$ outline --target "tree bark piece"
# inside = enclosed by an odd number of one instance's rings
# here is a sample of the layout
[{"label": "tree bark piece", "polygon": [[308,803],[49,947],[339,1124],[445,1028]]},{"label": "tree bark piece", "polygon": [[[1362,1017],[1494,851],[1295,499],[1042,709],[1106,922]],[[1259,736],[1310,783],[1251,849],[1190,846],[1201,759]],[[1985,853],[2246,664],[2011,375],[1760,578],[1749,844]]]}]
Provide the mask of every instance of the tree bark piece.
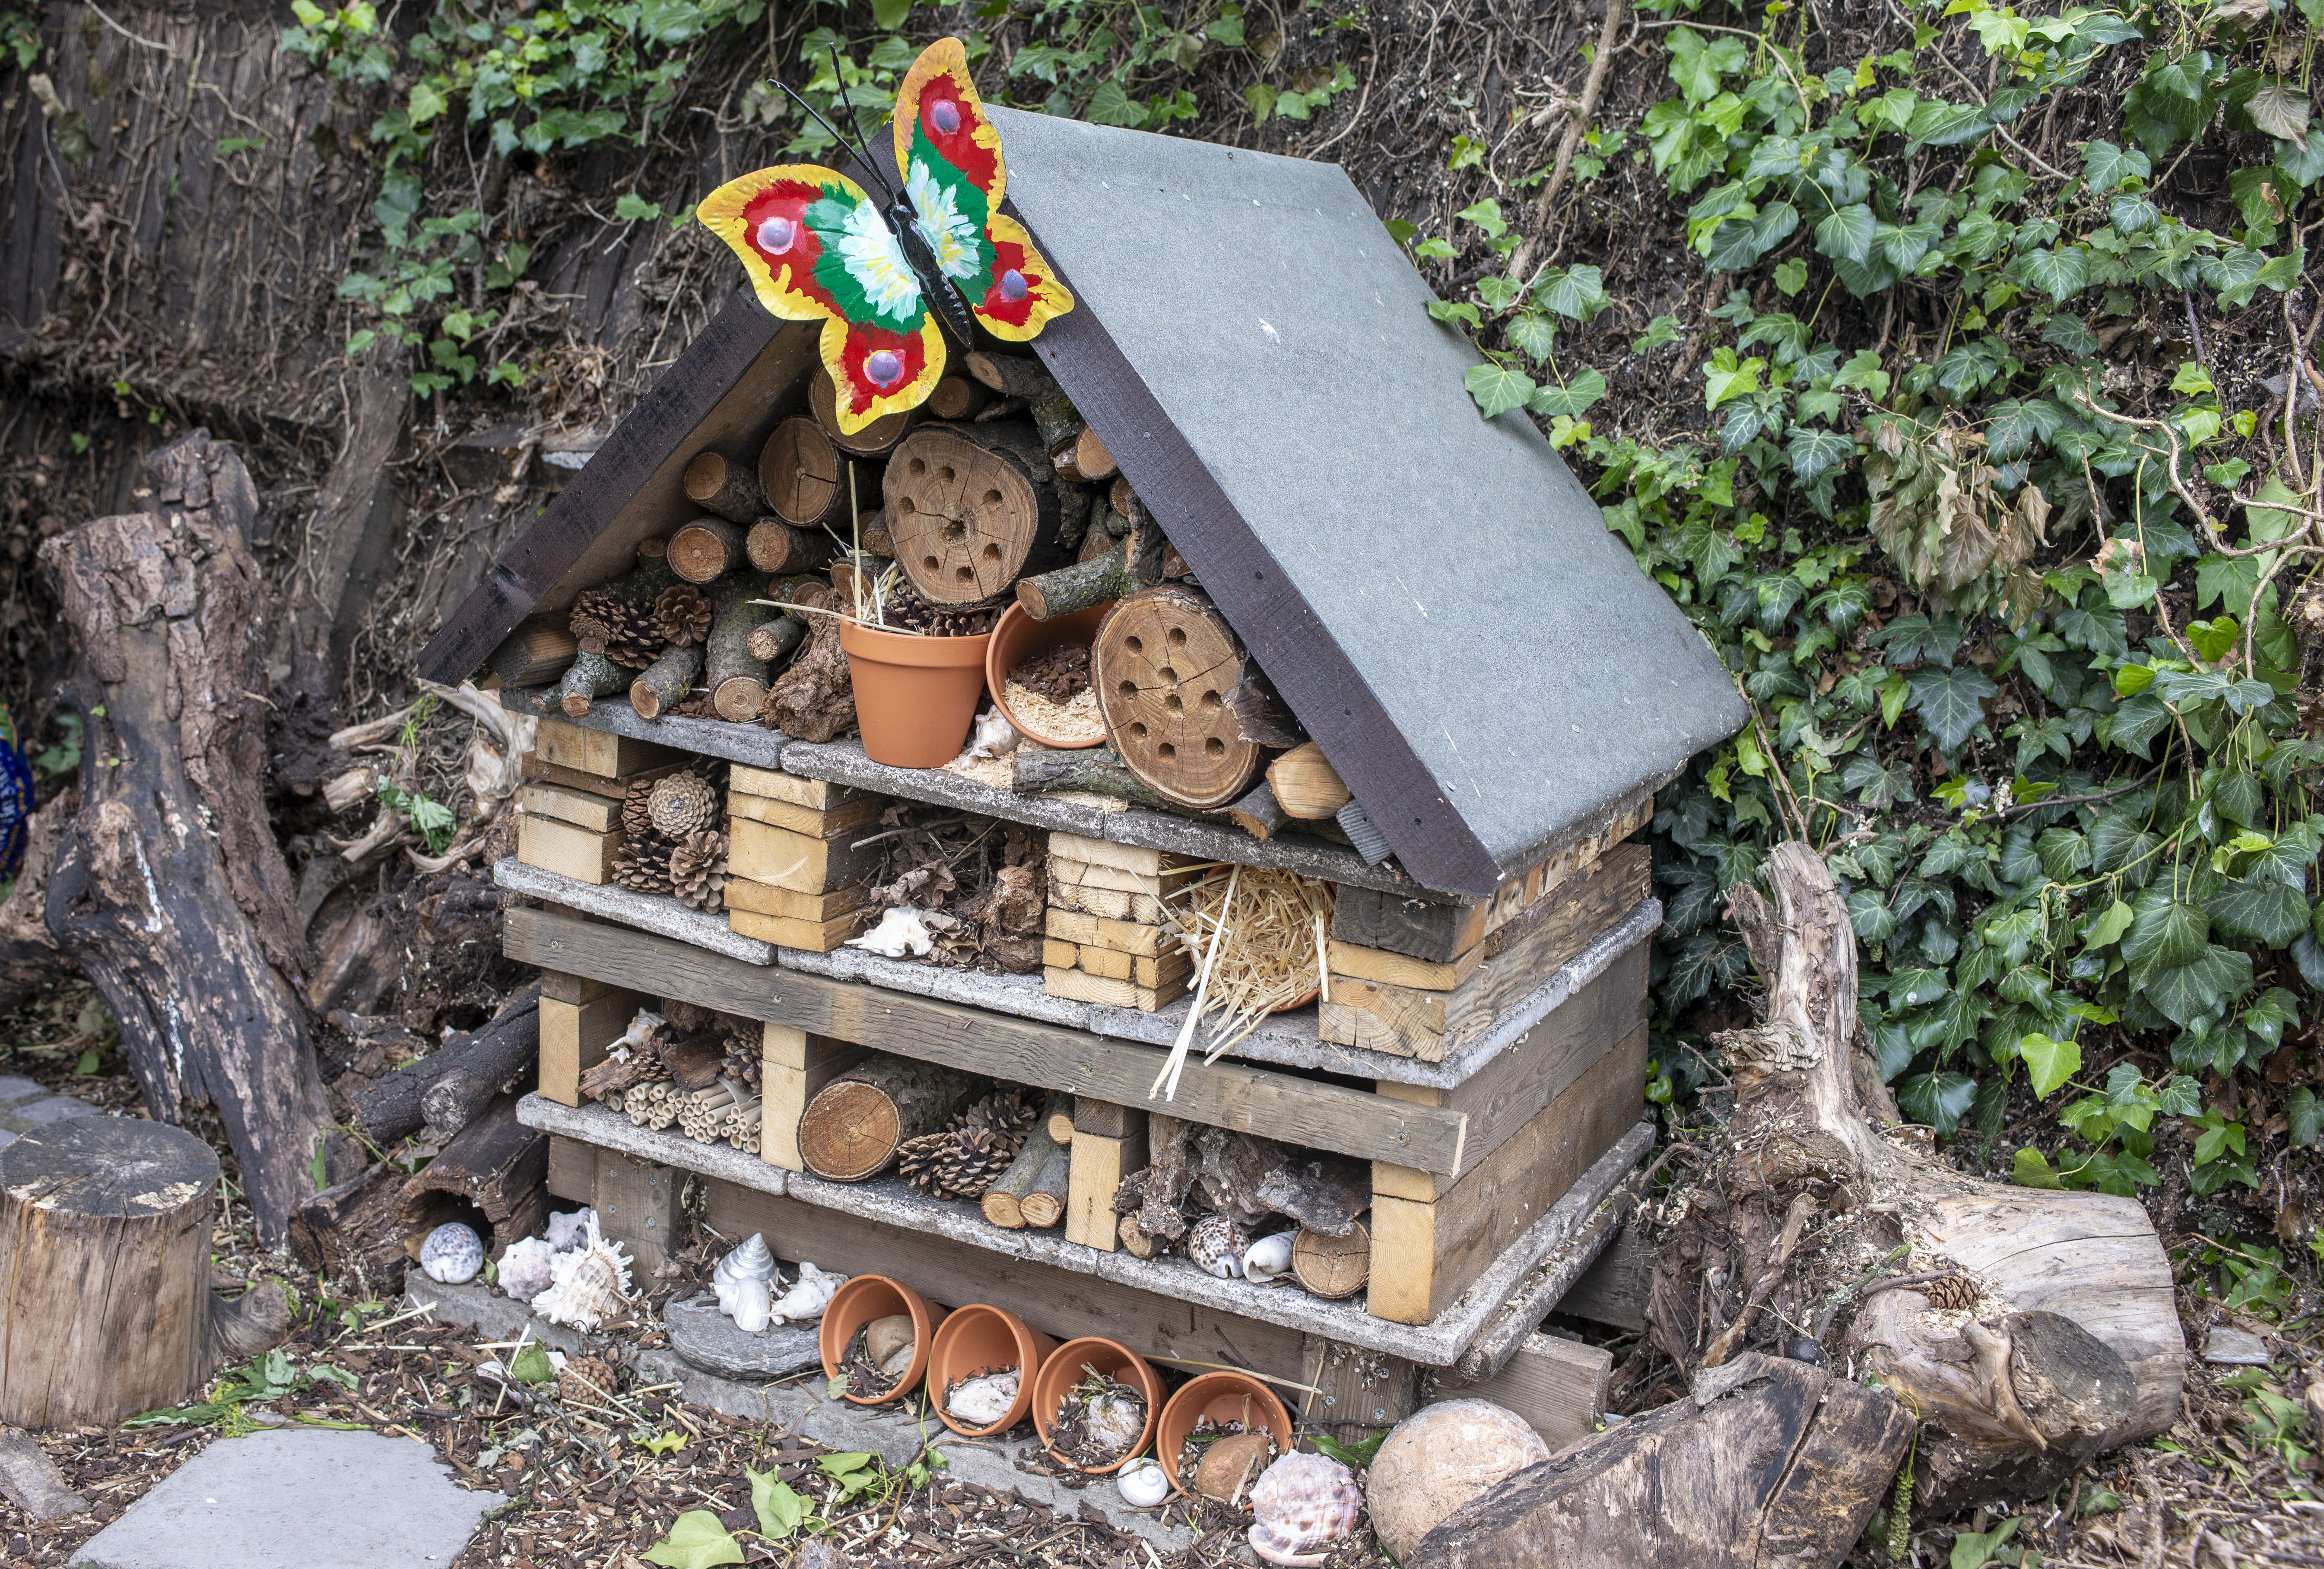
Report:
[{"label": "tree bark piece", "polygon": [[668,544],[668,565],[679,579],[706,586],[747,564],[745,526],[721,517],[706,515],[693,520],[672,535]]},{"label": "tree bark piece", "polygon": [[[788,735],[813,743],[826,742],[855,725],[855,715],[852,678],[840,639],[841,620],[836,614],[810,615],[807,644],[772,685],[760,716]],[[837,610],[844,609],[844,597],[827,586],[809,585],[793,591],[789,597],[798,605]]]},{"label": "tree bark piece", "polygon": [[750,646],[752,632],[784,614],[763,601],[761,587],[747,574],[735,572],[712,584],[713,624],[706,644],[705,682],[711,690],[713,706],[721,718],[742,722],[755,717],[766,701],[770,669],[768,660],[754,656]]},{"label": "tree bark piece", "polygon": [[615,664],[602,652],[585,650],[578,654],[561,679],[558,688],[558,706],[568,717],[584,717],[593,707],[596,698],[622,690],[630,682],[630,672]]},{"label": "tree bark piece", "polygon": [[[328,1121],[327,1100],[315,1067],[309,1018],[299,995],[305,955],[295,893],[267,815],[266,646],[251,630],[263,624],[271,587],[235,531],[197,507],[162,520],[149,512],[98,519],[45,542],[40,550],[74,633],[78,662],[63,700],[84,715],[81,808],[49,875],[43,918],[61,949],[98,988],[120,1029],[124,1053],[157,1121],[179,1123],[194,1103],[214,1103],[236,1152],[261,1237],[279,1241],[293,1207],[313,1190],[309,1168]],[[234,452],[197,432],[178,444],[202,451],[215,494],[233,494],[249,481]]]},{"label": "tree bark piece", "polygon": [[489,1230],[485,1244],[495,1254],[526,1236],[538,1234],[546,1223],[549,1196],[546,1188],[549,1136],[524,1127],[516,1115],[520,1095],[512,1092],[498,1098],[485,1112],[468,1124],[429,1165],[404,1184],[400,1199],[408,1255],[416,1259],[418,1243],[437,1225],[454,1220],[475,1225],[479,1215]]},{"label": "tree bark piece", "polygon": [[1310,741],[1277,757],[1266,769],[1266,777],[1284,811],[1293,817],[1304,820],[1331,819],[1352,797],[1317,744]]},{"label": "tree bark piece", "polygon": [[934,605],[981,603],[1006,592],[1024,572],[1045,570],[1065,560],[1056,539],[1061,510],[1053,471],[1026,428],[1014,422],[985,425],[931,425],[916,429],[897,446],[882,478],[882,500],[898,560],[916,588]]},{"label": "tree bark piece", "polygon": [[773,515],[798,527],[844,531],[850,518],[851,491],[866,499],[866,488],[859,478],[852,479],[853,466],[830,433],[811,418],[793,417],[779,423],[761,450],[758,476]]},{"label": "tree bark piece", "polygon": [[[506,1084],[520,1077],[538,1057],[540,985],[537,982],[510,995],[493,1019],[475,1030],[455,1035],[435,1051],[391,1073],[355,1096],[356,1123],[375,1144],[390,1144],[414,1133],[428,1121],[426,1096],[439,1079],[455,1073],[490,1089],[467,1108],[469,1121]],[[447,1123],[438,1136],[447,1137],[460,1126]]]},{"label": "tree bark piece", "polygon": [[939,1131],[973,1098],[975,1081],[964,1075],[911,1059],[877,1055],[854,1066],[828,1084],[808,1103],[800,1119],[798,1139],[800,1155],[809,1172],[830,1180],[853,1182],[877,1176],[892,1162],[898,1143]]},{"label": "tree bark piece", "polygon": [[1012,793],[1026,795],[1074,789],[1104,795],[1148,808],[1172,809],[1176,804],[1130,772],[1111,744],[1067,750],[1036,752],[1021,747],[1012,754]]},{"label": "tree bark piece", "polygon": [[716,451],[706,450],[691,460],[684,475],[684,488],[688,498],[704,510],[746,527],[770,510],[751,466],[729,458]]},{"label": "tree bark piece", "polygon": [[388,1297],[401,1290],[407,1264],[400,1199],[406,1174],[383,1163],[316,1195],[292,1214],[288,1238],[294,1258],[319,1277],[371,1297]]},{"label": "tree bark piece", "polygon": [[1048,1228],[1063,1220],[1070,1164],[1069,1149],[1052,1134],[1048,1124],[1053,1118],[1062,1116],[1070,1129],[1074,1102],[1069,1094],[1050,1095],[1014,1161],[982,1195],[979,1204],[987,1222],[1004,1229]]},{"label": "tree bark piece", "polygon": [[1307,1231],[1333,1237],[1345,1237],[1353,1232],[1358,1216],[1370,1206],[1372,1189],[1369,1164],[1342,1158],[1303,1155],[1269,1170],[1259,1181],[1255,1196],[1269,1212],[1297,1221]]},{"label": "tree bark piece", "polygon": [[176,1405],[195,1395],[211,1371],[209,1250],[219,1160],[198,1138],[158,1122],[93,1115],[37,1129],[0,1151],[0,1424],[32,1428],[112,1426],[138,1412]]},{"label": "tree bark piece", "polygon": [[1093,645],[1093,678],[1109,733],[1130,771],[1175,804],[1202,809],[1222,809],[1243,793],[1259,767],[1261,750],[1245,738],[1225,700],[1244,669],[1243,646],[1205,595],[1180,586],[1165,585],[1124,598],[1107,617]]},{"label": "tree bark piece", "polygon": [[689,697],[704,666],[704,649],[696,644],[670,648],[630,685],[630,699],[634,711],[645,719],[655,719]]},{"label": "tree bark piece", "polygon": [[751,566],[769,574],[791,575],[822,572],[838,554],[838,545],[818,526],[812,532],[773,517],[758,521],[751,529],[744,544]]},{"label": "tree bark piece", "polygon": [[1017,600],[1029,618],[1044,621],[1118,599],[1160,583],[1162,553],[1167,541],[1149,516],[1132,521],[1129,533],[1099,556],[1055,570],[1021,578],[1017,585]]},{"label": "tree bark piece", "polygon": [[70,983],[78,970],[49,930],[43,915],[48,878],[60,849],[70,833],[79,808],[78,786],[71,785],[33,813],[28,824],[24,850],[7,895],[0,900],[0,1013],[11,1011],[23,1001]]},{"label": "tree bark piece", "polygon": [[851,434],[841,432],[836,417],[836,390],[827,373],[813,374],[809,385],[809,405],[814,420],[840,450],[860,456],[875,456],[890,451],[914,425],[918,411],[905,411],[887,415]]}]

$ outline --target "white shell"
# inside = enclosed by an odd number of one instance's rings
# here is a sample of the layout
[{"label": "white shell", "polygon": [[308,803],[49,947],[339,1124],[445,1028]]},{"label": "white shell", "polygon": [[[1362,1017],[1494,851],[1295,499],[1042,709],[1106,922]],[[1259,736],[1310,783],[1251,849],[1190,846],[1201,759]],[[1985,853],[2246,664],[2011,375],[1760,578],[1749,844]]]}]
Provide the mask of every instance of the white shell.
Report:
[{"label": "white shell", "polygon": [[1152,1508],[1165,1501],[1170,1495],[1171,1486],[1167,1474],[1160,1464],[1149,1458],[1132,1462],[1116,1474],[1116,1486],[1124,1502],[1130,1507],[1139,1509]]},{"label": "white shell", "polygon": [[810,1262],[801,1262],[798,1282],[772,1305],[772,1322],[779,1324],[807,1322],[819,1318],[832,1297],[847,1278],[842,1275],[822,1271]]},{"label": "white shell", "polygon": [[847,939],[847,944],[890,958],[900,958],[908,951],[913,956],[924,956],[931,951],[934,943],[922,918],[922,912],[910,907],[890,907],[877,927],[857,937]]},{"label": "white shell", "polygon": [[593,1331],[618,1313],[628,1301],[631,1261],[618,1243],[605,1241],[595,1217],[591,1214],[586,1223],[586,1240],[580,1247],[558,1256],[553,1284],[530,1302],[533,1311],[549,1322]]},{"label": "white shell", "polygon": [[588,1225],[594,1212],[586,1206],[569,1214],[551,1213],[549,1216],[545,1232],[548,1244],[552,1251],[559,1253],[567,1251],[586,1242]]},{"label": "white shell", "polygon": [[461,1223],[447,1223],[433,1229],[422,1244],[420,1262],[429,1278],[443,1284],[460,1284],[474,1278],[482,1270],[485,1252],[475,1231]]},{"label": "white shell", "polygon": [[1262,1238],[1245,1250],[1242,1258],[1242,1275],[1255,1284],[1268,1284],[1288,1272],[1291,1267],[1296,1232],[1285,1231]]},{"label": "white shell", "polygon": [[524,1238],[506,1249],[498,1265],[498,1283],[509,1297],[528,1302],[552,1284],[556,1251],[549,1241],[540,1238]]},{"label": "white shell", "polygon": [[1331,1545],[1352,1531],[1360,1515],[1361,1497],[1349,1468],[1323,1455],[1293,1452],[1277,1460],[1253,1486],[1249,1498],[1256,1518],[1247,1534],[1253,1549],[1267,1562],[1305,1569],[1325,1563]]},{"label": "white shell", "polygon": [[973,758],[996,758],[1013,752],[1019,744],[1019,735],[996,705],[976,718],[968,755]]},{"label": "white shell", "polygon": [[1243,1271],[1242,1255],[1250,1244],[1247,1234],[1223,1214],[1212,1214],[1199,1221],[1189,1234],[1187,1244],[1188,1257],[1207,1272],[1220,1278],[1240,1278]]},{"label": "white shell", "polygon": [[743,1282],[752,1280],[764,1288],[755,1300],[770,1301],[777,1277],[777,1265],[761,1233],[754,1233],[722,1258],[714,1271],[712,1284],[721,1311],[735,1317],[736,1288]]},{"label": "white shell", "polygon": [[771,1321],[771,1298],[768,1281],[753,1277],[746,1277],[734,1282],[719,1297],[721,1310],[733,1318],[738,1330],[754,1334],[765,1330]]},{"label": "white shell", "polygon": [[1003,1420],[1012,1407],[1021,1383],[1020,1370],[1010,1368],[964,1380],[946,1396],[946,1412],[970,1427],[989,1428]]},{"label": "white shell", "polygon": [[1120,1454],[1136,1444],[1145,1428],[1147,1413],[1141,1402],[1111,1389],[1091,1399],[1087,1404],[1085,1427],[1091,1447],[1102,1453]]}]

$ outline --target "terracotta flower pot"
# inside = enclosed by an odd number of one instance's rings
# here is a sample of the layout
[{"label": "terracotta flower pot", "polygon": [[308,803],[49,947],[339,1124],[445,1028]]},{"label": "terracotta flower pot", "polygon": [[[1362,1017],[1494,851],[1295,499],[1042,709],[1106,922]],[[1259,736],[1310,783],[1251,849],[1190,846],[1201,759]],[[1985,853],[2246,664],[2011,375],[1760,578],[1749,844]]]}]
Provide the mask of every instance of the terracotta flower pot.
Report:
[{"label": "terracotta flower pot", "polygon": [[989,633],[972,637],[933,637],[893,632],[843,623],[840,642],[848,658],[857,715],[867,757],[884,765],[918,769],[940,767],[958,755],[973,723],[981,693]]},{"label": "terracotta flower pot", "polygon": [[[953,1311],[935,1334],[927,1379],[929,1398],[941,1420],[955,1432],[974,1438],[1007,1430],[1030,1411],[1038,1371],[1056,1346],[1053,1339],[1030,1329],[1016,1315],[991,1305],[968,1305]],[[987,1426],[972,1426],[955,1418],[945,1407],[947,1390],[959,1379],[1012,1366],[1020,1371],[1017,1398],[1004,1418]]]},{"label": "terracotta flower pot", "polygon": [[1249,1432],[1263,1427],[1272,1435],[1279,1450],[1287,1453],[1293,1445],[1292,1425],[1286,1407],[1265,1382],[1240,1372],[1221,1371],[1203,1373],[1181,1387],[1171,1398],[1159,1417],[1156,1453],[1176,1491],[1187,1491],[1177,1475],[1179,1453],[1188,1435],[1205,1416],[1215,1423],[1241,1422]]},{"label": "terracotta flower pot", "polygon": [[1108,1474],[1145,1451],[1153,1433],[1162,1400],[1160,1380],[1150,1366],[1136,1353],[1111,1339],[1092,1336],[1069,1341],[1048,1355],[1033,1384],[1032,1413],[1039,1437],[1052,1457],[1071,1467],[1074,1463],[1050,1447],[1050,1427],[1065,1391],[1083,1379],[1084,1365],[1139,1389],[1147,1399],[1147,1420],[1137,1443],[1112,1463],[1090,1470],[1087,1474]]},{"label": "terracotta flower pot", "polygon": [[866,1406],[884,1405],[904,1397],[919,1386],[929,1366],[935,1331],[946,1316],[945,1309],[931,1305],[909,1288],[881,1275],[858,1275],[847,1280],[835,1292],[821,1318],[818,1346],[826,1377],[837,1376],[854,1332],[871,1320],[908,1313],[914,1328],[914,1359],[902,1379],[888,1389],[866,1397],[851,1389],[843,1397],[851,1403]]},{"label": "terracotta flower pot", "polygon": [[1078,741],[1054,738],[1029,727],[1009,707],[1006,694],[1007,676],[1014,668],[1034,655],[1062,644],[1093,644],[1101,622],[1115,602],[1111,602],[1044,622],[1034,621],[1019,604],[1009,605],[991,632],[985,660],[985,682],[994,702],[1019,734],[1052,749],[1079,749],[1102,744],[1106,738],[1102,731],[1095,737]]}]

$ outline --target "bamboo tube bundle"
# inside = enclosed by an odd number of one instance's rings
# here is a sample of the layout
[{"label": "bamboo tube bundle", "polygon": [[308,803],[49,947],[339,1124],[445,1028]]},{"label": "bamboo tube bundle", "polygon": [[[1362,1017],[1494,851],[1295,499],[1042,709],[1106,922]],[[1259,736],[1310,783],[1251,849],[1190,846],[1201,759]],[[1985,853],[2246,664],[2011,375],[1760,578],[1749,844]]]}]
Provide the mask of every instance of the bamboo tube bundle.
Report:
[{"label": "bamboo tube bundle", "polygon": [[724,1109],[735,1102],[734,1093],[722,1082],[706,1089],[690,1093],[684,1097],[679,1112],[679,1123],[682,1131],[697,1141],[713,1142],[724,1137],[725,1123]]}]

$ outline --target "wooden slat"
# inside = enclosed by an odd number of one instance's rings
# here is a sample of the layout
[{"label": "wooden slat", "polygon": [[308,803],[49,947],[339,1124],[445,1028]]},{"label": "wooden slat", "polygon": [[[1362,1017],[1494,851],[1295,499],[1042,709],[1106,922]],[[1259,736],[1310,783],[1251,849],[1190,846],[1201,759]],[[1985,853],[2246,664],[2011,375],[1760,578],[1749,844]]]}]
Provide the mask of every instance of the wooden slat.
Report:
[{"label": "wooden slat", "polygon": [[586,830],[601,833],[613,831],[620,827],[622,803],[619,798],[540,782],[526,784],[519,790],[519,804],[526,813],[542,816]]},{"label": "wooden slat", "polygon": [[1070,1163],[1065,1232],[1067,1240],[1109,1252],[1120,1247],[1118,1223],[1111,1203],[1124,1177],[1148,1164],[1148,1145],[1142,1134],[1134,1140],[1084,1133],[1076,1129],[1069,1147]]},{"label": "wooden slat", "polygon": [[724,903],[727,909],[802,921],[825,921],[860,909],[865,904],[865,890],[860,886],[833,890],[818,893],[804,893],[732,875],[724,884]]},{"label": "wooden slat", "polygon": [[815,838],[835,839],[877,820],[884,806],[878,798],[863,797],[828,809],[817,809],[785,800],[741,793],[730,788],[727,806],[731,817],[769,825]]},{"label": "wooden slat", "polygon": [[730,818],[730,868],[734,875],[803,893],[820,893],[860,880],[877,868],[880,851],[876,845],[857,849],[843,840],[822,839],[747,819]]},{"label": "wooden slat", "polygon": [[1439,1386],[1438,1398],[1481,1398],[1503,1407],[1525,1419],[1554,1451],[1594,1432],[1605,1416],[1605,1398],[1614,1358],[1607,1349],[1537,1333],[1528,1335],[1499,1373],[1475,1384]]},{"label": "wooden slat", "polygon": [[869,923],[872,912],[865,909],[853,910],[820,922],[764,914],[732,908],[728,912],[730,930],[747,937],[804,952],[825,953],[838,947]]},{"label": "wooden slat", "polygon": [[545,1186],[551,1195],[586,1206],[593,1201],[599,1151],[594,1145],[565,1136],[550,1136]]},{"label": "wooden slat", "polygon": [[[788,970],[773,972],[652,935],[576,918],[558,911],[514,909],[504,913],[504,952],[515,962],[617,981],[651,974],[661,994],[1009,1081],[1142,1107],[1167,1053],[1155,1048],[982,1010]],[[1186,1065],[1171,1115],[1346,1155],[1450,1174],[1460,1172],[1466,1121],[1462,1114],[1406,1104],[1363,1091],[1227,1061]]]},{"label": "wooden slat", "polygon": [[1645,1309],[1654,1261],[1654,1249],[1637,1226],[1625,1226],[1589,1270],[1585,1271],[1555,1306],[1558,1313],[1637,1332],[1646,1328]]},{"label": "wooden slat", "polygon": [[762,1026],[761,1158],[766,1163],[793,1172],[806,1169],[798,1144],[798,1123],[807,1103],[834,1078],[862,1058],[868,1049],[854,1043],[834,1040],[784,1025],[767,1023]]},{"label": "wooden slat", "polygon": [[1366,947],[1334,938],[1326,943],[1327,963],[1333,977],[1434,990],[1452,990],[1466,981],[1484,960],[1484,944],[1481,940],[1463,954],[1445,962],[1422,960],[1388,950]]},{"label": "wooden slat", "polygon": [[543,718],[539,727],[535,753],[542,763],[613,780],[648,769],[682,761],[666,746],[558,720]]},{"label": "wooden slat", "polygon": [[810,810],[824,811],[862,798],[862,793],[844,785],[793,775],[778,769],[756,767],[737,763],[730,771],[729,789],[734,793],[778,800]]},{"label": "wooden slat", "polygon": [[[1046,935],[1086,946],[1095,946],[1128,955],[1153,957],[1164,952],[1166,934],[1161,928],[1109,919],[1051,907],[1047,913]],[[1179,946],[1176,935],[1168,935],[1167,946],[1175,951]]]},{"label": "wooden slat", "polygon": [[585,884],[600,885],[608,882],[623,841],[622,833],[595,833],[549,818],[526,814],[518,818],[518,858],[526,864]]},{"label": "wooden slat", "polygon": [[575,1004],[549,997],[545,983],[539,1021],[539,1089],[542,1096],[570,1107],[580,1104],[578,1076],[604,1059],[611,1043],[622,1037],[643,998],[635,992],[610,988],[588,1001]]},{"label": "wooden slat", "polygon": [[[1142,985],[1134,978],[1113,979],[1080,967],[1062,968],[1045,966],[1043,973],[1045,992],[1072,1001],[1152,1012],[1169,1005],[1190,991],[1184,976],[1152,985]],[[1084,955],[1093,950],[1084,948],[1078,951]]]},{"label": "wooden slat", "polygon": [[576,1005],[591,1001],[620,989],[595,979],[563,974],[553,971],[544,971],[540,977],[542,998]]}]

